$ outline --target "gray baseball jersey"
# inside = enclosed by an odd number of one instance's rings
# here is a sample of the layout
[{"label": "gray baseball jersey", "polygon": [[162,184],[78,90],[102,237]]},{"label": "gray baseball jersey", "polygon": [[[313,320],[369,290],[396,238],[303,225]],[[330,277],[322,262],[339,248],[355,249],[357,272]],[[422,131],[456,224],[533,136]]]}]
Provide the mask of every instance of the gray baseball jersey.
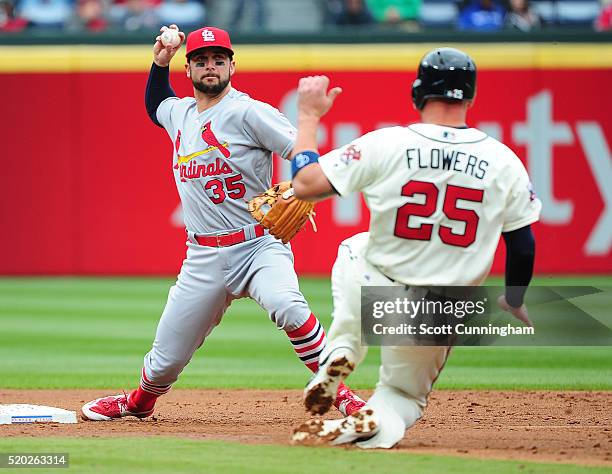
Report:
[{"label": "gray baseball jersey", "polygon": [[248,200],[270,187],[272,174],[272,153],[276,153],[285,158],[291,153],[295,139],[296,131],[287,118],[272,106],[251,98],[246,94],[232,88],[227,95],[216,105],[199,114],[194,97],[181,98],[172,97],[163,101],[157,109],[157,118],[167,131],[174,143],[173,166],[176,184],[182,203],[185,224],[188,231],[199,234],[237,229],[255,222],[247,209]]},{"label": "gray baseball jersey", "polygon": [[[301,292],[293,266],[293,256],[289,247],[269,234],[253,239],[255,221],[248,211],[247,203],[250,198],[266,190],[271,184],[273,151],[285,158],[292,151],[296,130],[278,110],[232,88],[218,104],[198,114],[195,98],[167,98],[157,109],[157,118],[174,142],[173,167],[176,185],[182,202],[185,222],[189,237],[187,243],[188,251],[176,283],[170,290],[151,351],[144,358],[144,369],[148,382],[154,384],[159,393],[167,391],[204,340],[221,319],[228,306],[235,298],[251,297],[263,307],[279,328],[289,331],[299,328],[308,320],[311,312]],[[242,228],[250,240],[226,247],[211,247],[198,244],[193,234],[220,234]]]}]

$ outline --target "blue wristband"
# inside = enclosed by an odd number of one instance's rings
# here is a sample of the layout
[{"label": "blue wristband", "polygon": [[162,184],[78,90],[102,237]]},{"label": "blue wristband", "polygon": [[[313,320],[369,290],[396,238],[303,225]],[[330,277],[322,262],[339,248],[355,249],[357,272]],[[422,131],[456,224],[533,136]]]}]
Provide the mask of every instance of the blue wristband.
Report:
[{"label": "blue wristband", "polygon": [[320,155],[316,152],[312,151],[302,151],[295,156],[291,161],[292,173],[292,180],[300,170],[307,166],[311,164],[317,163]]}]

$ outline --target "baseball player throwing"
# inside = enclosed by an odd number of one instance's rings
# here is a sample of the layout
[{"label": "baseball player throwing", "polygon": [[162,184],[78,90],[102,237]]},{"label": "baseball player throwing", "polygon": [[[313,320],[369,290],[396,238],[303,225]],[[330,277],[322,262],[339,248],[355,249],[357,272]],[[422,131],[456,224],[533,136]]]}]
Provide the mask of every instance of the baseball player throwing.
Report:
[{"label": "baseball player throwing", "polygon": [[[167,302],[159,323],[152,348],[145,357],[139,387],[130,393],[96,399],[82,406],[83,418],[90,420],[110,420],[130,415],[142,418],[152,415],[157,397],[168,392],[196,350],[219,322],[233,299],[250,296],[265,309],[276,326],[286,332],[300,360],[312,371],[317,371],[319,355],[326,342],[324,330],[301,294],[293,265],[293,255],[289,247],[269,234],[248,212],[246,201],[270,187],[272,174],[272,154],[276,153],[285,158],[291,157],[296,135],[294,128],[278,110],[231,87],[231,79],[235,71],[234,55],[228,32],[208,26],[190,33],[187,39],[185,73],[193,85],[194,97],[177,98],[169,83],[169,64],[186,36],[174,25],[160,29],[165,38],[176,39],[176,33],[166,34],[169,29],[178,31],[180,42],[163,46],[161,36],[157,36],[153,51],[153,62],[146,89],[146,107],[152,122],[165,129],[174,145],[171,167],[181,200],[187,233],[187,254],[175,285],[170,289]],[[344,415],[350,414],[362,407],[364,402],[340,384],[335,403]]]},{"label": "baseball player throwing", "polygon": [[[531,190],[527,172],[518,157],[508,148],[482,131],[467,126],[466,115],[476,95],[476,70],[474,62],[467,54],[455,49],[443,48],[431,51],[422,58],[412,90],[414,106],[420,112],[421,122],[405,127],[384,128],[364,135],[348,145],[319,158],[316,152],[316,126],[340,91],[337,87],[327,93],[328,79],[323,76],[303,78],[299,84],[299,121],[293,184],[296,198],[319,200],[336,193],[342,196],[359,190],[363,193],[371,212],[369,233],[358,234],[341,243],[332,273],[334,316],[327,347],[322,354],[320,368],[304,391],[304,401],[309,412],[321,414],[328,410],[335,397],[335,387],[363,360],[367,348],[360,344],[360,287],[368,285],[465,286],[482,284],[489,272],[500,235],[504,237],[507,249],[505,295],[499,301],[500,305],[526,324],[530,324],[523,298],[532,275],[535,247],[530,225],[538,220],[541,206]],[[399,442],[406,432],[422,415],[429,393],[449,354],[450,347],[381,347],[380,378],[372,397],[363,409],[341,420],[312,420],[295,430],[294,441],[306,443],[329,442],[336,444],[355,442],[363,448],[389,448]]]}]

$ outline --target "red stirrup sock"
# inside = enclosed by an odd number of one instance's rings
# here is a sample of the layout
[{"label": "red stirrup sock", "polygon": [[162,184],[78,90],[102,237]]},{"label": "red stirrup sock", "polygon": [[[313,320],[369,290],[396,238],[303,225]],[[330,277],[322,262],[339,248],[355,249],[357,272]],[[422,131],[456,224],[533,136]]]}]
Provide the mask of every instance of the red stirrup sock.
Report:
[{"label": "red stirrup sock", "polygon": [[143,368],[139,387],[128,396],[128,410],[138,412],[143,411],[147,411],[154,408],[155,403],[158,397],[170,391],[171,385],[160,385],[154,384],[147,379],[145,372]]},{"label": "red stirrup sock", "polygon": [[325,346],[326,342],[326,337],[322,326],[314,314],[311,313],[308,319],[302,326],[297,329],[286,332],[296,353],[300,359],[312,372],[317,372],[319,365],[319,357],[321,352]]}]

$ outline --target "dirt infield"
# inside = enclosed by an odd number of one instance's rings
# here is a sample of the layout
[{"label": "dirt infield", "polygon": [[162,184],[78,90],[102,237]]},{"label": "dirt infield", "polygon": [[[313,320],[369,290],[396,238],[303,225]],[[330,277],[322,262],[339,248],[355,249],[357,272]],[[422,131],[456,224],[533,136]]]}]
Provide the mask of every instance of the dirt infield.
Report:
[{"label": "dirt infield", "polygon": [[[545,461],[612,466],[612,392],[490,391],[436,391],[431,394],[429,406],[423,418],[410,430],[398,449],[418,453],[463,455],[472,457]],[[160,435],[204,439],[224,439],[246,443],[265,443],[288,444],[292,428],[308,418],[301,407],[301,391],[237,390],[175,390],[160,399],[155,416],[145,420],[128,418],[111,422],[83,422],[73,425],[48,424],[0,426],[0,437],[19,436],[44,437],[55,436],[100,437],[115,435],[136,436]],[[55,406],[78,411],[83,403],[106,393],[98,390],[0,390],[0,403],[29,403]]]}]

